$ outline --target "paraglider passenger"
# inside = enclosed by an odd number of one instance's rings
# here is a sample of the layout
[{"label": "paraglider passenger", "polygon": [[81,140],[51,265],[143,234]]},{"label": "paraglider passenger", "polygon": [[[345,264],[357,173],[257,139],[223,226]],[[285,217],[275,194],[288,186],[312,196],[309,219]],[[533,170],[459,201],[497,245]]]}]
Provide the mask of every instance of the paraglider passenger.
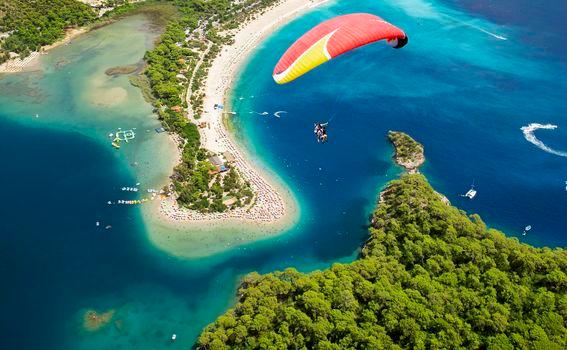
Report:
[{"label": "paraglider passenger", "polygon": [[328,123],[323,124],[319,123],[316,123],[314,129],[314,134],[315,132],[317,138],[317,142],[323,142],[323,143],[327,141],[327,135],[326,126]]},{"label": "paraglider passenger", "polygon": [[318,135],[321,129],[321,124],[317,123],[315,123],[314,126],[314,134]]}]

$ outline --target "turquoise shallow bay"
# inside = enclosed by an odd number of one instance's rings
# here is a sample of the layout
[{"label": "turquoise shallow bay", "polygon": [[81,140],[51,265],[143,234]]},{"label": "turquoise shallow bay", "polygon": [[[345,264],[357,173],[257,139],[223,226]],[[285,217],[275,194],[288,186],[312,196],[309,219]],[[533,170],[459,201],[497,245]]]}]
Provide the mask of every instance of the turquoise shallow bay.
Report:
[{"label": "turquoise shallow bay", "polygon": [[[3,168],[0,177],[5,196],[0,223],[0,267],[3,272],[3,286],[0,290],[0,348],[5,349],[186,349],[192,345],[202,328],[233,303],[239,277],[252,270],[266,272],[291,266],[306,271],[353,259],[366,236],[366,225],[380,187],[401,172],[391,164],[391,148],[385,136],[389,129],[405,130],[425,145],[427,161],[424,171],[432,183],[458,207],[480,214],[488,224],[535,245],[566,245],[567,159],[544,152],[525,140],[519,128],[534,122],[558,124],[558,130],[536,132],[539,138],[554,149],[567,150],[567,108],[564,104],[567,50],[560,45],[548,45],[564,35],[562,27],[547,23],[538,42],[530,34],[552,10],[521,0],[516,13],[503,4],[469,9],[469,2],[375,1],[343,0],[317,10],[285,26],[261,44],[240,75],[230,101],[239,115],[232,119],[240,138],[258,161],[267,165],[287,182],[300,201],[302,215],[299,224],[284,235],[202,259],[179,259],[155,248],[147,238],[149,230],[138,207],[109,207],[105,201],[124,195],[118,188],[139,182],[148,187],[157,186],[170,171],[172,144],[152,130],[159,124],[137,89],[129,85],[127,77],[106,78],[105,68],[138,62],[158,34],[147,30],[148,20],[138,15],[83,36],[43,57],[45,73],[27,73],[0,78],[0,141]],[[323,19],[347,12],[373,12],[406,29],[411,43],[399,52],[377,43],[347,55],[286,86],[276,86],[271,79],[271,69],[283,51],[298,35]],[[91,335],[80,330],[82,311],[114,309],[117,322]],[[137,128],[138,138],[117,152],[110,147],[107,134],[118,128]],[[313,141],[312,123],[330,119],[330,143],[320,146]],[[467,190],[474,178],[479,194],[474,201],[464,201],[459,194]],[[97,220],[112,225],[111,231],[94,226]],[[534,227],[528,236],[521,236],[522,227],[529,224]],[[519,11],[540,13],[526,20]],[[168,339],[174,331],[179,339],[173,344]],[[286,110],[278,119],[273,112]],[[267,111],[268,117],[251,113]]]}]

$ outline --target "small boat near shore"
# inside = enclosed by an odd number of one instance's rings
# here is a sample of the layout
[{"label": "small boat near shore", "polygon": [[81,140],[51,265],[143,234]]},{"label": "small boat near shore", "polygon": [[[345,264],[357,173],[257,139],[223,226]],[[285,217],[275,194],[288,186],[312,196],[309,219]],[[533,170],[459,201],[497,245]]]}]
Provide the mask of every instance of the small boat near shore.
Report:
[{"label": "small boat near shore", "polygon": [[477,192],[474,188],[474,179],[470,189],[463,195],[460,196],[468,198],[471,200],[475,198],[477,194]]},{"label": "small boat near shore", "polygon": [[463,197],[466,197],[472,200],[473,199],[474,199],[477,193],[477,191],[473,188],[472,188],[463,195]]},{"label": "small boat near shore", "polygon": [[121,189],[122,191],[133,192],[137,192],[140,190],[136,187],[122,187]]}]

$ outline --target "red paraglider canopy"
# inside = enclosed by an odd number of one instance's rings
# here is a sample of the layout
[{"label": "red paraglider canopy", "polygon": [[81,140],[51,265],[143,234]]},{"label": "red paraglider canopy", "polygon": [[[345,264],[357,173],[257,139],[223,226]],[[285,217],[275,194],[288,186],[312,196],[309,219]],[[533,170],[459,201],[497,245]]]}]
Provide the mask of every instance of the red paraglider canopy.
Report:
[{"label": "red paraglider canopy", "polygon": [[407,36],[402,30],[372,14],[358,13],[335,17],[316,26],[301,37],[286,51],[277,64],[274,70],[274,79],[281,84],[291,81],[302,75],[321,64],[344,53],[364,45],[381,40],[386,40],[396,48],[402,48],[407,42]]}]

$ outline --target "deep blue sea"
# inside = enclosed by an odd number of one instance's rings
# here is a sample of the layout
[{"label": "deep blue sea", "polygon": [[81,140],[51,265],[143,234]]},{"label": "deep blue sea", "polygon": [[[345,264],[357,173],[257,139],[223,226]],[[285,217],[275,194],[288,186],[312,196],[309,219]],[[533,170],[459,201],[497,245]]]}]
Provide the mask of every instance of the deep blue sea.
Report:
[{"label": "deep blue sea", "polygon": [[[385,136],[388,130],[405,130],[425,145],[427,162],[423,170],[434,186],[462,210],[480,214],[488,224],[533,245],[565,246],[567,242],[567,158],[547,152],[526,140],[520,128],[533,123],[558,125],[555,130],[537,130],[534,134],[546,147],[567,153],[567,66],[566,27],[562,24],[567,5],[558,1],[553,4],[530,1],[381,1],[339,0],[291,22],[262,43],[238,79],[231,102],[238,115],[232,120],[243,143],[287,182],[300,201],[302,214],[299,224],[285,235],[207,258],[188,260],[171,256],[155,248],[147,239],[147,230],[138,207],[109,207],[105,202],[116,194],[116,187],[138,181],[140,176],[127,157],[121,156],[108,146],[105,134],[114,117],[133,122],[120,106],[105,106],[104,126],[97,130],[93,110],[84,107],[62,108],[52,101],[64,101],[78,89],[56,89],[53,81],[71,79],[75,87],[94,85],[92,93],[77,97],[80,102],[96,95],[98,108],[107,101],[98,92],[97,72],[104,72],[112,58],[103,57],[97,67],[98,50],[84,52],[89,61],[80,68],[73,65],[83,57],[73,56],[67,70],[90,75],[87,83],[63,70],[48,70],[42,75],[25,75],[0,78],[0,176],[4,197],[0,210],[0,268],[3,277],[0,292],[0,349],[181,349],[190,347],[203,327],[233,304],[239,276],[251,271],[267,272],[291,266],[307,271],[354,259],[367,234],[368,219],[380,188],[401,172],[391,161],[392,150]],[[405,29],[411,41],[400,51],[379,43],[356,50],[320,67],[292,83],[281,87],[272,82],[271,72],[280,55],[302,33],[324,19],[350,12],[372,12]],[[81,330],[82,314],[88,309],[115,310],[113,322],[95,333]],[[329,121],[330,143],[316,144],[311,130],[316,121]],[[124,40],[136,35],[137,24],[119,28]],[[474,183],[479,195],[472,201],[459,197]],[[128,92],[125,103],[140,105],[140,96],[122,84]],[[40,107],[54,115],[53,119],[29,117]],[[134,62],[143,56],[143,45],[128,53]],[[108,231],[94,225],[97,219],[112,225]],[[118,44],[105,36],[97,45]],[[526,237],[521,234],[526,224],[533,227]],[[141,106],[135,113],[147,113],[149,106]],[[176,343],[168,340],[173,332],[178,336]],[[272,113],[285,110],[278,119]],[[154,123],[149,115],[146,128]]]},{"label": "deep blue sea", "polygon": [[[388,130],[401,130],[407,132],[425,145],[427,162],[423,170],[433,184],[456,205],[470,213],[479,213],[489,225],[536,245],[564,246],[567,242],[567,157],[547,153],[526,140],[520,128],[532,123],[553,124],[558,129],[534,131],[535,136],[548,147],[560,152],[567,152],[566,51],[562,38],[567,29],[554,19],[567,8],[559,3],[552,10],[527,1],[504,5],[493,2],[457,2],[393,1],[343,1],[294,22],[264,43],[243,73],[232,100],[239,115],[235,120],[256,150],[267,150],[267,161],[280,169],[304,196],[315,199],[313,220],[318,226],[325,213],[334,218],[354,215],[373,203],[372,190],[397,174],[390,169],[391,148],[385,136]],[[273,64],[300,33],[330,16],[349,12],[372,12],[403,28],[409,36],[409,44],[401,50],[389,50],[385,44],[370,45],[348,53],[318,68],[290,84],[278,87],[269,79]],[[313,123],[329,121],[330,143],[322,145],[312,142]],[[472,201],[460,197],[474,184],[479,195]],[[521,236],[526,225],[534,227],[529,235]],[[285,109],[278,119],[270,114]],[[267,117],[248,112],[270,112]],[[330,225],[338,231],[345,230],[340,225]],[[477,12],[464,12],[470,8]]]}]

